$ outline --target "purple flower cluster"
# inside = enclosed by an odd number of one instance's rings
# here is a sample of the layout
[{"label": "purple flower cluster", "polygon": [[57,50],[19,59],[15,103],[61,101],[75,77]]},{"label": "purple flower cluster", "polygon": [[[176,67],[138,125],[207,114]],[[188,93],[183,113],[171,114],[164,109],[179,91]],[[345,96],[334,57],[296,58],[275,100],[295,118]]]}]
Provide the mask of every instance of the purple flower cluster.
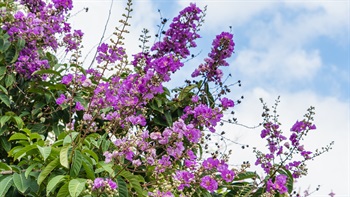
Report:
[{"label": "purple flower cluster", "polygon": [[[312,152],[304,149],[304,145],[300,144],[303,135],[309,130],[316,129],[316,126],[306,121],[298,121],[291,127],[291,134],[289,139],[282,135],[282,131],[279,129],[279,125],[268,122],[264,124],[264,128],[261,132],[261,138],[265,138],[267,141],[267,146],[270,153],[263,154],[260,152],[256,152],[258,153],[257,158],[255,165],[259,165],[262,167],[266,174],[270,174],[279,168],[282,164],[284,168],[291,171],[293,178],[299,178],[306,173],[303,164],[305,161],[311,159]],[[279,191],[281,193],[285,193],[287,189],[283,186],[286,178],[285,175],[277,175],[276,179],[274,184],[271,179],[268,183],[268,192],[271,189]],[[295,152],[300,154],[301,160],[295,157],[293,158],[290,156]],[[275,164],[277,158],[281,158],[281,163]],[[283,163],[288,161],[288,163]]]},{"label": "purple flower cluster", "polygon": [[98,54],[96,58],[96,59],[99,64],[104,61],[110,63],[114,63],[117,61],[122,59],[125,54],[125,50],[121,47],[117,47],[109,45],[105,43],[102,43],[97,49]]},{"label": "purple flower cluster", "polygon": [[199,104],[199,105],[194,107],[193,109],[189,106],[185,108],[185,113],[181,118],[185,120],[187,118],[190,116],[194,117],[191,122],[193,125],[198,126],[206,126],[211,132],[215,132],[215,127],[220,120],[223,116],[222,110],[221,112],[219,108],[212,108],[208,106],[203,104]]},{"label": "purple flower cluster", "polygon": [[93,190],[99,190],[97,189],[103,190],[107,187],[108,187],[114,190],[118,188],[118,187],[117,183],[112,180],[108,178],[96,178],[93,183],[92,191]]},{"label": "purple flower cluster", "polygon": [[200,65],[192,74],[192,77],[196,77],[200,75],[201,75],[208,79],[208,81],[221,82],[221,77],[222,79],[223,74],[221,69],[218,68],[221,66],[226,66],[230,65],[224,60],[232,56],[234,49],[233,35],[227,32],[222,32],[221,34],[217,35],[212,44],[213,45],[212,50],[208,55],[208,58],[204,59],[205,63]]},{"label": "purple flower cluster", "polygon": [[285,175],[280,174],[275,177],[275,181],[273,183],[271,179],[270,178],[267,182],[267,191],[270,192],[272,191],[270,190],[276,190],[278,193],[283,194],[287,192],[288,192],[288,190],[286,186],[287,178],[287,176]]},{"label": "purple flower cluster", "polygon": [[205,177],[201,178],[201,181],[200,186],[205,189],[211,192],[212,192],[218,188],[218,184],[217,181],[210,176],[206,175],[208,176],[203,176]]},{"label": "purple flower cluster", "polygon": [[[21,74],[25,75],[27,77],[31,77],[31,74],[37,70],[49,68],[48,61],[43,59],[39,54],[38,49],[49,49],[56,50],[60,46],[65,46],[69,50],[76,49],[79,45],[81,41],[82,33],[81,31],[76,31],[71,35],[70,33],[71,29],[69,24],[64,21],[66,21],[64,13],[61,11],[72,9],[72,0],[55,0],[54,4],[47,4],[41,0],[21,0],[20,3],[28,8],[29,12],[26,14],[19,10],[14,15],[14,20],[12,21],[5,22],[2,28],[4,30],[9,34],[11,40],[15,41],[19,38],[25,40],[25,46],[20,52],[19,57],[15,65],[16,71]],[[63,35],[65,36],[61,44],[57,39],[57,35]]]},{"label": "purple flower cluster", "polygon": [[200,23],[202,11],[195,4],[192,4],[181,11],[177,17],[175,17],[170,25],[170,27],[165,33],[163,40],[154,44],[150,51],[158,51],[155,55],[156,58],[168,56],[165,54],[173,54],[180,57],[185,58],[191,53],[188,48],[196,46],[195,40],[201,36],[197,33],[197,29]]}]

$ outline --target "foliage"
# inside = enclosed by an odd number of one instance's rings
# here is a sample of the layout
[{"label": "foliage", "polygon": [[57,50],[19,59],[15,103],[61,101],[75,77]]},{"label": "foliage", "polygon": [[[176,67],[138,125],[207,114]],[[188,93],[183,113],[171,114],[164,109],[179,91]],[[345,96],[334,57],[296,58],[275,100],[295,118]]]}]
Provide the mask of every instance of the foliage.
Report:
[{"label": "foliage", "polygon": [[[267,139],[268,153],[255,149],[257,157],[256,165],[261,166],[265,173],[264,177],[250,171],[248,163],[240,168],[230,168],[228,164],[229,155],[215,152],[210,155],[205,154],[207,139],[205,133],[216,133],[216,127],[223,119],[224,114],[238,103],[224,96],[230,91],[222,80],[223,74],[220,66],[228,66],[226,59],[233,55],[234,47],[233,34],[224,31],[214,38],[211,51],[198,68],[193,71],[192,76],[195,80],[186,80],[184,85],[171,90],[164,86],[165,82],[171,81],[171,75],[185,65],[186,59],[191,58],[190,48],[196,47],[199,28],[203,25],[205,13],[193,3],[172,20],[168,30],[157,36],[159,40],[151,46],[147,46],[149,38],[147,29],[141,37],[142,51],[134,55],[130,62],[122,44],[132,10],[132,1],[127,2],[126,12],[120,28],[116,28],[115,37],[110,43],[102,43],[97,49],[97,67],[86,69],[79,63],[82,31],[72,30],[66,18],[72,6],[72,0],[53,0],[49,3],[39,0],[0,1],[1,28],[0,33],[0,144],[0,196],[184,196],[286,196],[292,193],[294,181],[306,173],[306,162],[327,150],[315,153],[305,150],[301,142],[308,132],[316,128],[313,124],[313,108],[309,109],[304,120],[295,122],[288,139],[281,131],[276,113],[270,115],[269,110],[264,103],[264,119],[261,137]],[[64,50],[72,57],[70,62],[59,62],[54,53],[59,50]],[[168,21],[162,18],[162,30]]]}]

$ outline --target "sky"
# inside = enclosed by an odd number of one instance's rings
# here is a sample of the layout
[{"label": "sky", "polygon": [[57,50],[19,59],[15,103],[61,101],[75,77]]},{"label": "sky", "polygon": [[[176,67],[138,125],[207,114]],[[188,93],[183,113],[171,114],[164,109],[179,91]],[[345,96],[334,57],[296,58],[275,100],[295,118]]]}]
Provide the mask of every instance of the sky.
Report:
[{"label": "sky", "polygon": [[[271,107],[274,103],[276,98],[280,96],[280,103],[278,109],[283,130],[287,133],[296,120],[301,120],[308,107],[313,105],[316,109],[315,122],[317,130],[310,132],[305,141],[305,148],[312,150],[323,147],[334,141],[333,149],[309,162],[309,174],[301,179],[295,186],[302,191],[308,188],[312,191],[320,184],[321,188],[311,196],[327,196],[332,191],[338,196],[350,196],[349,186],[350,182],[349,158],[350,152],[349,142],[350,124],[350,29],[350,0],[320,0],[304,1],[270,0],[266,1],[252,0],[195,0],[191,1],[143,0],[134,0],[130,31],[126,38],[127,53],[131,55],[139,51],[139,43],[138,39],[142,29],[147,28],[151,33],[153,40],[160,23],[160,15],[170,20],[192,1],[202,8],[207,5],[205,22],[200,32],[202,37],[198,42],[198,47],[192,51],[197,57],[187,62],[185,66],[173,77],[174,81],[181,81],[199,65],[210,50],[212,40],[215,36],[223,31],[230,31],[234,34],[235,52],[229,60],[230,66],[224,69],[225,75],[233,75],[228,80],[228,84],[241,80],[242,87],[232,86],[229,97],[235,101],[244,95],[241,105],[235,106],[235,116],[240,124],[254,126],[261,122],[262,106],[258,98],[262,98]],[[74,0],[74,7],[73,14],[70,20],[74,29],[80,29],[85,33],[83,41],[84,48],[82,52],[85,67],[90,64],[96,47],[103,33],[106,22],[110,11],[110,18],[106,30],[104,39],[108,39],[123,14],[126,0]],[[226,125],[218,129],[226,130],[226,137],[241,144],[248,144],[250,148],[240,149],[241,145],[227,142],[228,148],[233,150],[230,162],[234,165],[238,165],[243,161],[255,162],[252,147],[264,147],[264,141],[259,138],[261,128],[251,129],[236,125]],[[85,7],[89,8],[88,12],[82,11]]]}]

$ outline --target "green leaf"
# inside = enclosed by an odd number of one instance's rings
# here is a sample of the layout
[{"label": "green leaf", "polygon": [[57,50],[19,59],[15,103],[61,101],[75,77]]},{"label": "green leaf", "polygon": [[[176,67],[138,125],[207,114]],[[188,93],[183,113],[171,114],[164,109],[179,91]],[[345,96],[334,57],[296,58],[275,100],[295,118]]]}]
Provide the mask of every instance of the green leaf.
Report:
[{"label": "green leaf", "polygon": [[16,133],[12,135],[9,139],[9,141],[16,140],[28,140],[28,138],[25,134],[21,133]]},{"label": "green leaf", "polygon": [[11,150],[11,143],[8,142],[10,141],[8,141],[6,136],[0,136],[0,143],[3,148],[8,152]]},{"label": "green leaf", "polygon": [[6,74],[7,68],[6,66],[0,66],[0,76],[2,76]]},{"label": "green leaf", "polygon": [[139,196],[146,196],[143,194],[143,190],[140,184],[140,182],[145,182],[143,178],[139,175],[135,175],[128,171],[122,170],[124,171],[120,172],[120,176],[124,177],[129,183],[130,187],[134,189],[138,195]]},{"label": "green leaf", "polygon": [[0,39],[0,52],[3,53],[6,51],[7,51],[11,44],[7,39],[1,38]]},{"label": "green leaf", "polygon": [[63,146],[60,152],[60,161],[61,165],[69,169],[68,153],[68,151],[71,147],[71,144],[67,144]]},{"label": "green leaf", "polygon": [[46,160],[50,154],[51,152],[51,147],[42,147],[38,145],[37,146],[37,147],[42,156],[45,162]]},{"label": "green leaf", "polygon": [[[12,170],[12,169],[8,164],[1,162],[0,163],[0,169],[6,170]],[[1,171],[2,170],[0,170],[0,171]]]},{"label": "green leaf", "polygon": [[251,179],[259,177],[256,173],[257,172],[248,172],[250,171],[246,172],[240,173],[235,176],[234,181],[238,181],[246,179]]},{"label": "green leaf", "polygon": [[9,122],[7,121],[11,119],[11,116],[4,115],[6,116],[2,116],[0,119],[0,126],[3,127],[4,126],[6,122]]},{"label": "green leaf", "polygon": [[80,151],[79,150],[75,150],[74,152],[72,166],[70,172],[70,176],[73,177],[77,177],[77,176],[79,173],[82,166],[82,163],[83,157]]},{"label": "green leaf", "polygon": [[69,187],[69,193],[72,197],[76,197],[80,195],[80,193],[84,190],[86,181],[85,179],[74,179],[70,181],[69,184],[68,189]]},{"label": "green leaf", "polygon": [[25,45],[25,40],[21,38],[17,41],[16,49],[17,48],[19,50],[23,49]]},{"label": "green leaf", "polygon": [[13,182],[13,176],[11,175],[9,176],[8,176],[0,181],[0,186],[1,184],[0,191],[0,196],[5,196],[5,195],[8,191],[11,186],[12,186]]},{"label": "green leaf", "polygon": [[69,182],[68,182],[64,184],[60,189],[57,194],[57,197],[65,197],[69,196],[69,192],[68,188]]},{"label": "green leaf", "polygon": [[46,196],[49,196],[49,192],[50,193],[55,190],[58,186],[58,184],[65,180],[66,179],[64,175],[58,175],[54,177],[48,182],[46,189]]},{"label": "green leaf", "polygon": [[178,99],[181,101],[185,99],[189,94],[190,91],[196,87],[198,86],[196,85],[188,85],[190,86],[186,86],[180,93]]},{"label": "green leaf", "polygon": [[50,69],[42,69],[44,70],[39,70],[34,72],[33,74],[36,75],[49,74],[58,75],[56,76],[61,76],[61,73],[58,72]]},{"label": "green leaf", "polygon": [[37,139],[39,142],[39,140],[43,140],[43,137],[39,134],[35,132],[34,133],[30,133],[29,136],[31,141],[33,141],[33,139]]},{"label": "green leaf", "polygon": [[6,106],[10,108],[11,107],[10,104],[10,100],[7,95],[0,93],[0,99]]},{"label": "green leaf", "polygon": [[172,117],[170,111],[167,111],[163,114],[165,115],[168,126],[172,126],[173,124]]},{"label": "green leaf", "polygon": [[48,164],[41,172],[38,177],[38,178],[37,182],[39,186],[51,172],[52,171],[58,166],[60,162],[59,158],[57,158],[55,159]]},{"label": "green leaf", "polygon": [[64,138],[63,143],[64,145],[69,144],[73,143],[71,142],[74,141],[76,137],[77,137],[79,133],[77,132],[73,132],[69,134]]},{"label": "green leaf", "polygon": [[97,162],[99,162],[99,160],[97,154],[93,151],[89,149],[86,149],[81,152],[86,153],[89,155]]},{"label": "green leaf", "polygon": [[128,197],[128,191],[127,186],[124,180],[121,176],[119,176],[117,177],[118,187],[118,192],[120,197]]},{"label": "green leaf", "polygon": [[26,169],[25,174],[25,176],[27,179],[30,173],[33,169],[34,167],[38,165],[38,163],[35,163],[31,165]]},{"label": "green leaf", "polygon": [[7,89],[9,87],[12,86],[15,81],[15,78],[13,74],[8,74],[7,76],[6,74],[5,81],[5,85]]},{"label": "green leaf", "polygon": [[13,175],[13,180],[15,187],[16,185],[17,190],[21,192],[23,195],[29,187],[31,182],[31,180],[26,178],[24,174],[24,173],[19,174],[15,173]]},{"label": "green leaf", "polygon": [[13,116],[12,119],[15,120],[16,124],[17,124],[17,128],[20,129],[22,129],[24,124],[23,120],[18,116]]},{"label": "green leaf", "polygon": [[19,161],[24,155],[25,157],[25,154],[29,151],[37,148],[37,145],[36,144],[32,144],[32,145],[25,146],[25,147],[21,149],[17,152],[14,154],[14,160],[18,159]]},{"label": "green leaf", "polygon": [[113,171],[112,166],[114,164],[110,163],[105,163],[104,161],[100,161],[98,164],[103,170],[104,171],[108,172],[109,174],[113,176],[114,174],[114,169]]},{"label": "green leaf", "polygon": [[[0,90],[7,95],[8,93],[7,89],[1,85],[0,86]],[[0,68],[1,68],[1,67],[0,66]],[[0,76],[1,76],[1,75],[0,74]]]},{"label": "green leaf", "polygon": [[93,166],[87,161],[86,162],[85,158],[83,158],[84,162],[83,161],[82,165],[85,171],[86,175],[86,177],[92,180],[96,179],[95,178],[95,174],[93,170]]}]

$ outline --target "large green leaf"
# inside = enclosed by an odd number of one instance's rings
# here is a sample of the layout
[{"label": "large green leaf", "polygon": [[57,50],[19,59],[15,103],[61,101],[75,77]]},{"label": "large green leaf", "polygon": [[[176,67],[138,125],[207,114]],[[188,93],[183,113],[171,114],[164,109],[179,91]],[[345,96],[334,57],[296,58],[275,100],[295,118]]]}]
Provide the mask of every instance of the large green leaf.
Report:
[{"label": "large green leaf", "polygon": [[123,171],[119,173],[119,175],[125,178],[128,182],[130,186],[130,187],[134,189],[138,195],[139,196],[145,196],[142,188],[140,183],[143,182],[145,182],[143,178],[139,175],[135,175],[128,171],[123,170]]},{"label": "large green leaf", "polygon": [[38,178],[37,182],[39,186],[51,172],[58,166],[60,162],[59,158],[57,158],[55,159],[48,164],[41,172],[38,177]]},{"label": "large green leaf", "polygon": [[29,145],[24,147],[14,154],[14,160],[18,159],[19,160],[24,156],[25,156],[27,152],[37,148],[37,145],[35,144],[31,144],[33,145]]},{"label": "large green leaf", "polygon": [[70,176],[73,177],[77,177],[78,173],[79,175],[80,170],[82,167],[83,156],[82,155],[80,151],[79,150],[75,150],[74,153],[73,157],[72,166],[70,172]]},{"label": "large green leaf", "polygon": [[15,187],[16,185],[17,190],[23,194],[25,193],[30,186],[30,185],[32,181],[30,179],[26,178],[24,173],[19,174],[15,173],[13,175],[13,180]]},{"label": "large green leaf", "polygon": [[124,180],[121,176],[119,176],[117,177],[118,185],[118,192],[120,197],[128,197],[128,191],[127,186]]},{"label": "large green leaf", "polygon": [[10,75],[6,75],[5,80],[5,85],[7,89],[9,87],[12,86],[15,81],[15,78],[13,74],[8,74]]},{"label": "large green leaf", "polygon": [[67,144],[65,145],[61,148],[60,155],[60,161],[61,165],[69,169],[68,153],[69,149],[71,148],[71,144]]},{"label": "large green leaf", "polygon": [[0,119],[0,126],[3,127],[7,121],[9,121],[11,118],[11,116],[4,115],[4,117],[3,115]]},{"label": "large green leaf", "polygon": [[10,108],[11,107],[10,104],[10,100],[8,96],[2,93],[0,93],[0,99],[6,106]]},{"label": "large green leaf", "polygon": [[68,188],[69,182],[68,182],[64,184],[60,189],[57,194],[57,197],[67,197],[69,196],[69,192]]},{"label": "large green leaf", "polygon": [[58,175],[54,177],[48,182],[46,189],[46,195],[49,196],[49,192],[50,193],[55,190],[58,186],[58,184],[65,180],[66,179],[64,175]]},{"label": "large green leaf", "polygon": [[13,182],[13,176],[11,175],[9,176],[8,176],[0,181],[0,195],[1,197],[4,196],[5,196],[5,195],[8,191],[11,186],[12,186]]},{"label": "large green leaf", "polygon": [[93,166],[84,158],[83,157],[83,161],[82,165],[85,171],[87,178],[94,180],[95,178],[95,174],[93,170]]},{"label": "large green leaf", "polygon": [[9,139],[9,141],[16,140],[28,140],[28,138],[25,134],[21,133],[14,133]]},{"label": "large green leaf", "polygon": [[86,180],[84,179],[74,179],[69,182],[68,190],[69,188],[69,193],[72,197],[76,197],[80,195],[80,193],[84,190],[86,182]]}]

